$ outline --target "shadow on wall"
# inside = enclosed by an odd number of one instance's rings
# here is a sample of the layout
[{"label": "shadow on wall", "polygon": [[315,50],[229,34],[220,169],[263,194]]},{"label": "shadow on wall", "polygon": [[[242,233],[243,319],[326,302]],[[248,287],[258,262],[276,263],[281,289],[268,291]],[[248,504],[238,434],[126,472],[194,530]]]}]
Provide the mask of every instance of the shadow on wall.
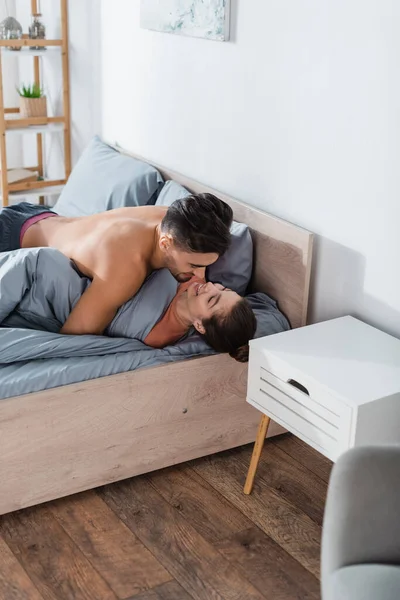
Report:
[{"label": "shadow on wall", "polygon": [[366,259],[362,254],[322,236],[316,236],[314,248],[314,262],[311,283],[311,294],[309,318],[309,322],[318,322],[350,314],[396,337],[400,337],[400,312],[364,291],[364,285],[366,266]]},{"label": "shadow on wall", "polygon": [[237,40],[237,32],[238,18],[239,4],[239,0],[231,0],[230,11],[230,42],[234,44]]}]

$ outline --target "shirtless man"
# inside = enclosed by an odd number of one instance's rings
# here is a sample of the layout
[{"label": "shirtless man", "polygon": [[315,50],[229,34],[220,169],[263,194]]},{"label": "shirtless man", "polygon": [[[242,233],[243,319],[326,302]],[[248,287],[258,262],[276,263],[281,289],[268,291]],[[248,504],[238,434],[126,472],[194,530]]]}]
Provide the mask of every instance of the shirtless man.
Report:
[{"label": "shirtless man", "polygon": [[56,248],[72,260],[82,274],[92,279],[92,284],[77,303],[60,332],[66,334],[102,334],[121,305],[134,296],[151,271],[167,267],[178,282],[184,282],[195,276],[204,279],[206,267],[214,263],[229,247],[232,210],[227,204],[210,194],[200,194],[177,200],[170,208],[153,206],[116,209],[86,217],[70,218],[59,216],[47,209],[26,203],[4,208],[0,213],[0,251],[9,251],[17,248],[50,247]]}]

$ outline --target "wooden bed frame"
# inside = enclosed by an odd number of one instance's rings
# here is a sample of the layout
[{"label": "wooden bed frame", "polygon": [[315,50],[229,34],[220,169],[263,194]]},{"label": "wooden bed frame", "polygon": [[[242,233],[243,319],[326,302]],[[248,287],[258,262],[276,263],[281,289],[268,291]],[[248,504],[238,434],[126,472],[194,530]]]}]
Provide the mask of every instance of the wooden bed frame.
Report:
[{"label": "wooden bed frame", "polygon": [[[260,414],[245,401],[246,394],[247,366],[236,362],[225,354],[189,360],[115,375],[12,398],[0,401],[0,514],[47,501],[254,441]],[[174,179],[193,192],[212,192],[232,206],[236,220],[247,223],[251,227],[255,248],[255,257],[252,290],[266,292],[278,300],[281,309],[288,317],[294,328],[306,323],[312,253],[312,234],[304,230],[237,201],[206,186],[156,165],[165,179]],[[270,428],[269,435],[273,436],[284,431],[276,424]]]}]

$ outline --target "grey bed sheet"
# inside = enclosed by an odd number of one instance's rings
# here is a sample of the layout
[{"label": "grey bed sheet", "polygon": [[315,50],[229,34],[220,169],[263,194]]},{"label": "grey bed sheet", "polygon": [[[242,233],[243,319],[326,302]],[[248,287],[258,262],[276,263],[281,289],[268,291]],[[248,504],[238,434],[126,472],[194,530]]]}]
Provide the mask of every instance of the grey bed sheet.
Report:
[{"label": "grey bed sheet", "polygon": [[[58,331],[90,281],[80,276],[67,258],[55,250],[47,247],[0,253],[0,400],[11,397],[114,374],[214,353],[199,335],[193,333],[175,345],[162,349],[156,349],[146,346],[142,341],[164,312],[176,292],[177,283],[167,270],[157,271],[151,275],[134,298],[121,307],[107,331],[108,336],[72,336],[60,335]],[[257,337],[283,331],[289,328],[288,322],[278,309],[275,302],[264,294],[253,294],[248,297],[256,314],[258,324]]]},{"label": "grey bed sheet", "polygon": [[122,306],[108,328],[106,336],[85,335],[81,336],[62,335],[58,333],[70,312],[91,281],[78,273],[69,259],[56,250],[49,248],[35,248],[18,250],[0,254],[0,399],[127,371],[142,367],[149,367],[213,352],[198,335],[189,336],[179,344],[162,349],[156,349],[146,346],[143,341],[151,329],[160,318],[176,293],[177,283],[167,270],[156,271],[146,281],[136,296]]},{"label": "grey bed sheet", "polygon": [[97,355],[82,357],[43,359],[32,360],[0,365],[0,400],[30,393],[81,382],[114,374],[130,371],[140,368],[151,367],[214,353],[212,349],[204,347],[202,352],[198,352],[198,340],[188,338],[175,346],[159,350],[152,349],[138,342],[139,346],[137,350],[128,352],[118,352],[102,356]]}]

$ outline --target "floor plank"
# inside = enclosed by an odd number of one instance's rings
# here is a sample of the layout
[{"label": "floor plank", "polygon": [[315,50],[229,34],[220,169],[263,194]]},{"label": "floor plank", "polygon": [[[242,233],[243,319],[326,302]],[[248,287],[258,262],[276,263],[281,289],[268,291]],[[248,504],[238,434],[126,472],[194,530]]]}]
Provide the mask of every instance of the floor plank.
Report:
[{"label": "floor plank", "polygon": [[0,521],[0,533],[42,596],[44,600],[92,600],[96,598],[103,600],[117,600],[117,598],[108,586],[86,559],[54,518],[48,508],[44,506],[33,508],[3,516]]},{"label": "floor plank", "polygon": [[[270,488],[275,489],[278,494],[296,506],[320,525],[322,525],[327,488],[327,484],[296,459],[284,452],[278,445],[272,444],[267,440],[264,447],[255,479],[262,478]],[[245,465],[249,465],[252,449],[246,447],[247,453],[241,453],[241,460],[245,461]]]},{"label": "floor plank", "polygon": [[92,491],[56,502],[52,505],[51,510],[53,514],[81,551],[113,590],[118,597],[124,599],[169,581],[173,579],[154,557],[99,496]]},{"label": "floor plank", "polygon": [[256,478],[254,489],[250,496],[246,496],[243,492],[243,488],[248,462],[242,459],[243,449],[238,449],[190,462],[193,469],[221,493],[230,502],[240,510],[251,520],[314,575],[319,578],[319,564],[321,529],[319,525],[297,507],[278,495],[276,491],[270,488],[261,477]]},{"label": "floor plank", "polygon": [[44,600],[37,589],[29,578],[27,574],[2,538],[0,536],[0,598],[6,600]]},{"label": "floor plank", "polygon": [[245,497],[242,490],[252,450],[251,445],[105,487],[97,492],[88,492],[34,508],[0,517],[0,600],[143,600],[317,600],[319,596],[319,562],[321,523],[327,485],[332,463],[292,435],[285,435],[268,441],[263,452],[253,494]]},{"label": "floor plank", "polygon": [[165,501],[145,478],[139,477],[99,490],[101,496],[174,577],[183,588],[197,600],[260,600],[264,597],[209,543],[192,527],[178,511]]},{"label": "floor plank", "polygon": [[184,464],[179,466],[152,473],[146,477],[153,486],[172,506],[176,508],[185,519],[209,542],[213,543],[252,526],[252,522],[239,511],[192,469]]},{"label": "floor plank", "polygon": [[302,566],[275,542],[257,527],[253,527],[245,531],[240,532],[216,544],[216,546],[233,565],[243,570],[247,577],[263,594],[267,600],[319,600],[320,596],[319,590],[320,586],[318,579]]},{"label": "floor plank", "polygon": [[274,438],[270,438],[270,442],[284,451],[303,465],[328,484],[333,464],[330,460],[318,452],[294,435],[288,433]]},{"label": "floor plank", "polygon": [[190,600],[193,598],[175,581],[164,584],[146,592],[131,598],[128,600]]},{"label": "floor plank", "polygon": [[[296,598],[315,600],[319,597],[319,581],[262,531],[254,527],[253,523],[216,491],[186,464],[150,474],[148,479],[164,498],[172,504],[204,538],[213,543],[236,567],[245,566],[243,570],[247,577],[266,597],[287,599]],[[316,493],[311,496],[319,507],[318,492],[324,497],[326,485],[283,452],[279,453],[278,448],[274,448],[268,457],[278,464],[273,466],[278,472],[282,466],[284,485],[290,488],[290,483],[296,481],[297,469],[316,479]],[[244,447],[240,452],[242,457],[250,456],[252,448]],[[286,482],[285,471],[289,471],[290,482]],[[296,486],[293,494],[301,493],[302,489]],[[225,539],[221,538],[224,531],[229,531]],[[282,488],[283,484],[280,479],[278,482]],[[300,484],[304,477],[300,476]],[[291,461],[293,460],[293,474]]]}]

